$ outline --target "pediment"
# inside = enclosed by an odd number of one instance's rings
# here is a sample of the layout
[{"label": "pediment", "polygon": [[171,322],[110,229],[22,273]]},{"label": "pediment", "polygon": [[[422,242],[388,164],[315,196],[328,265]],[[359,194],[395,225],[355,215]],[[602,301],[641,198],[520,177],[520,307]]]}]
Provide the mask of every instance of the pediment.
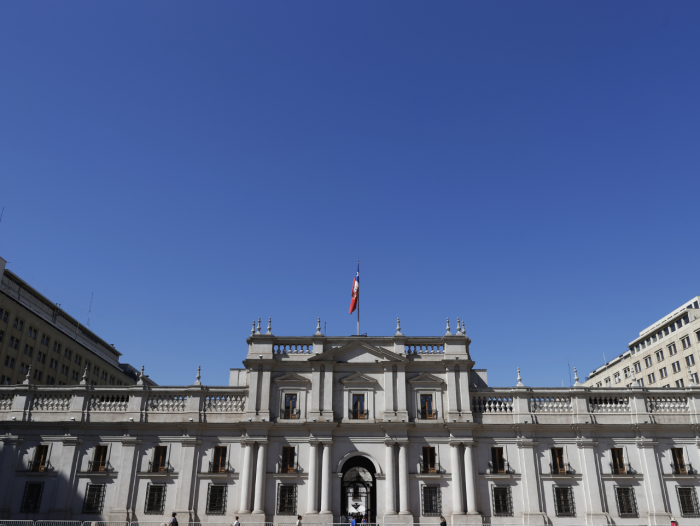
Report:
[{"label": "pediment", "polygon": [[309,379],[294,372],[290,372],[278,377],[273,380],[276,383],[285,383],[289,384],[296,383],[294,384],[303,383],[310,383]]},{"label": "pediment", "polygon": [[445,383],[443,379],[428,373],[424,372],[415,377],[408,380],[409,384],[432,385],[441,385]]},{"label": "pediment", "polygon": [[346,377],[340,380],[341,383],[345,385],[374,384],[378,383],[377,380],[371,377],[360,372],[357,372]]},{"label": "pediment", "polygon": [[325,351],[321,354],[313,356],[309,361],[316,361],[341,360],[348,363],[374,363],[378,360],[384,362],[392,362],[401,363],[409,361],[405,357],[358,339],[341,346]]}]

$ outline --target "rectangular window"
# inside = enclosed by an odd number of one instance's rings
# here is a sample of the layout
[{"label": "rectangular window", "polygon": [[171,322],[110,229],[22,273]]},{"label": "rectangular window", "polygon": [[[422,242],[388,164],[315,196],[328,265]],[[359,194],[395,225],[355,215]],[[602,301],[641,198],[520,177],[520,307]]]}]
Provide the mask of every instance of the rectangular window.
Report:
[{"label": "rectangular window", "polygon": [[440,516],[441,512],[441,508],[440,487],[437,485],[424,485],[422,489],[422,494],[423,516]]},{"label": "rectangular window", "polygon": [[675,343],[673,343],[668,346],[667,347],[670,356],[676,355],[677,351]]},{"label": "rectangular window", "polygon": [[684,387],[684,380],[680,379],[682,380],[677,380],[675,383],[676,387]]},{"label": "rectangular window", "polygon": [[16,350],[18,350],[20,341],[20,339],[13,336],[10,338],[10,342],[9,344],[10,348],[12,348]]},{"label": "rectangular window", "polygon": [[639,385],[643,387],[644,385],[644,379],[640,379],[638,380],[639,384]]},{"label": "rectangular window", "polygon": [[621,381],[621,376],[619,372],[613,374],[614,383],[620,383]]},{"label": "rectangular window", "polygon": [[641,367],[640,362],[636,362],[633,364],[634,370],[637,373],[641,372]]},{"label": "rectangular window", "polygon": [[554,498],[556,515],[564,517],[575,517],[575,512],[573,494],[572,488],[568,486],[554,486]]},{"label": "rectangular window", "polygon": [[156,446],[154,452],[153,459],[150,472],[167,472],[167,446]]},{"label": "rectangular window", "polygon": [[700,517],[700,512],[698,506],[697,496],[694,487],[685,487],[677,486],[676,488],[682,517]]},{"label": "rectangular window", "polygon": [[649,385],[655,383],[656,379],[655,378],[655,372],[654,374],[653,372],[649,374],[647,378],[648,378]]},{"label": "rectangular window", "polygon": [[98,514],[102,513],[106,486],[103,484],[88,484],[86,490],[85,499],[83,507],[83,513],[93,514],[94,513]]},{"label": "rectangular window", "polygon": [[683,448],[673,448],[671,449],[673,461],[673,474],[687,474],[687,470],[683,454]]},{"label": "rectangular window", "polygon": [[624,459],[624,452],[623,448],[611,448],[611,455],[612,459],[611,468],[613,474],[626,474],[626,469]]},{"label": "rectangular window", "polygon": [[637,505],[633,487],[625,487],[615,486],[616,499],[618,508],[618,513],[620,517],[638,517]]},{"label": "rectangular window", "polygon": [[647,368],[651,367],[653,362],[651,357],[649,356],[644,359],[644,360],[646,368]]},{"label": "rectangular window", "polygon": [[668,376],[666,367],[662,368],[661,368],[659,372],[660,374],[660,378],[663,379],[667,377]]},{"label": "rectangular window", "polygon": [[295,460],[296,452],[294,447],[282,447],[282,456],[281,473],[294,473],[296,470],[296,465]]},{"label": "rectangular window", "polygon": [[681,342],[684,350],[690,347],[690,339],[688,336],[684,336],[686,337],[681,338]]},{"label": "rectangular window", "polygon": [[421,408],[420,419],[434,419],[436,415],[434,415],[433,406],[433,399],[432,395],[425,395],[423,393],[420,397],[420,404]]},{"label": "rectangular window", "polygon": [[102,472],[106,471],[107,467],[107,460],[108,446],[102,445],[96,447],[92,463],[90,467],[90,471],[95,472]]},{"label": "rectangular window", "polygon": [[35,472],[42,472],[47,470],[48,464],[48,445],[40,445],[36,447],[34,457],[30,464],[30,471]]},{"label": "rectangular window", "polygon": [[694,334],[696,334],[696,338],[699,343],[700,341],[700,331],[698,331]]},{"label": "rectangular window", "polygon": [[223,473],[227,472],[227,448],[223,446],[214,448],[214,453],[213,460],[211,464],[211,473]]},{"label": "rectangular window", "polygon": [[510,486],[496,486],[492,486],[493,504],[493,511],[495,516],[513,516]]},{"label": "rectangular window", "polygon": [[422,457],[421,472],[425,474],[430,473],[437,473],[436,458],[436,452],[434,447],[422,447]]},{"label": "rectangular window", "polygon": [[680,361],[677,361],[672,364],[672,369],[674,373],[677,373],[681,371]]},{"label": "rectangular window", "polygon": [[695,364],[694,356],[692,354],[688,356],[686,356],[685,360],[688,367],[689,367]]},{"label": "rectangular window", "polygon": [[24,325],[24,321],[17,317],[16,317],[14,321],[13,326],[15,329],[22,330]]},{"label": "rectangular window", "polygon": [[365,410],[364,395],[358,394],[353,394],[352,419],[365,419],[366,417]]},{"label": "rectangular window", "polygon": [[153,484],[149,483],[147,486],[144,514],[163,514],[166,495],[166,485],[162,484]]},{"label": "rectangular window", "polygon": [[297,489],[296,485],[285,485],[278,485],[278,492],[277,515],[296,515],[296,503]]},{"label": "rectangular window", "polygon": [[492,473],[505,473],[505,462],[503,454],[503,447],[491,447],[491,465]]},{"label": "rectangular window", "polygon": [[1,309],[0,310],[0,321],[6,322],[8,321],[9,311]]},{"label": "rectangular window", "polygon": [[28,333],[27,333],[29,337],[36,340],[37,336],[37,330],[31,326],[29,326],[28,331]]},{"label": "rectangular window", "polygon": [[554,447],[550,449],[551,453],[551,474],[566,474],[566,467],[564,461],[564,452],[563,448],[558,447]]},{"label": "rectangular window", "polygon": [[286,394],[285,396],[284,419],[297,419],[297,394]]},{"label": "rectangular window", "polygon": [[43,492],[43,483],[38,483],[26,482],[20,511],[25,512],[34,513],[39,512],[42,494]]},{"label": "rectangular window", "polygon": [[5,366],[10,367],[8,368],[13,369],[15,364],[15,359],[9,356],[6,356],[5,362]]},{"label": "rectangular window", "polygon": [[658,362],[660,362],[664,360],[664,354],[662,350],[660,350],[655,353],[657,361]]},{"label": "rectangular window", "polygon": [[207,506],[206,513],[210,515],[225,515],[226,511],[227,489],[227,485],[221,484],[212,484],[210,483],[208,487]]}]

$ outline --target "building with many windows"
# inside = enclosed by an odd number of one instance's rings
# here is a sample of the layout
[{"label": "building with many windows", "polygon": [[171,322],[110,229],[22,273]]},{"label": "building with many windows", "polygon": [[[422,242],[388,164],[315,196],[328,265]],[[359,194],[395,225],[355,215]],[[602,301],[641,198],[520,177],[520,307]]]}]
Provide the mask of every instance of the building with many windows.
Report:
[{"label": "building with many windows", "polygon": [[697,296],[672,312],[640,332],[638,337],[629,343],[627,351],[590,373],[584,385],[599,387],[609,387],[630,386],[636,381],[643,387],[684,387],[692,383],[696,385],[700,384],[698,375],[700,355],[700,296]]},{"label": "building with many windows", "polygon": [[11,271],[5,268],[6,261],[0,257],[0,385],[13,385],[23,382],[31,366],[31,383],[38,385],[78,385],[86,373],[89,385],[134,385],[138,379],[138,370],[128,364],[119,362],[121,353],[93,332],[62,310],[59,304],[53,303]]},{"label": "building with many windows", "polygon": [[237,515],[243,523],[293,524],[300,513],[305,523],[339,523],[358,515],[385,524],[437,524],[442,514],[453,524],[614,524],[619,525],[668,524],[672,516],[687,524],[700,524],[697,491],[700,481],[695,465],[700,467],[700,388],[695,385],[663,389],[620,385],[608,388],[585,387],[577,382],[572,388],[528,388],[519,377],[516,387],[489,388],[485,370],[477,370],[463,326],[440,337],[407,337],[399,329],[389,337],[325,337],[319,329],[310,337],[277,337],[257,324],[248,340],[244,369],[231,369],[229,386],[204,386],[199,373],[193,385],[176,387],[148,386],[142,377],[136,385],[36,385],[29,376],[23,384],[0,387],[0,519],[165,522],[174,510],[181,523],[232,523]]}]

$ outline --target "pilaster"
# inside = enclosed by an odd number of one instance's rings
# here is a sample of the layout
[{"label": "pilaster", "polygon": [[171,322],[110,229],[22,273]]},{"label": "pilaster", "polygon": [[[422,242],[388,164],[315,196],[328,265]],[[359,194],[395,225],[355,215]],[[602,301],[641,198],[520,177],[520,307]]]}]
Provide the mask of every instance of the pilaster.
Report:
[{"label": "pilaster", "polygon": [[539,473],[537,467],[534,451],[538,442],[520,436],[517,441],[521,464],[521,479],[523,486],[523,523],[527,525],[529,524],[540,525],[548,524],[549,522],[546,514],[542,512],[541,506]]},{"label": "pilaster", "polygon": [[196,474],[196,466],[198,465],[199,449],[202,441],[195,438],[183,438],[180,443],[181,445],[179,474],[177,482],[175,509],[173,511],[177,512],[179,517],[187,517],[189,522],[198,522],[198,517],[193,505],[194,501],[194,494]]}]

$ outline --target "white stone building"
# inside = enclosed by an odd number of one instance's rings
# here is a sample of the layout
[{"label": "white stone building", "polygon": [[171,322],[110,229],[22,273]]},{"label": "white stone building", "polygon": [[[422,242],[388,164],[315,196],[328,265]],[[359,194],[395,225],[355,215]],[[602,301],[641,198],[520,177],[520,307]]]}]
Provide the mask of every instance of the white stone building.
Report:
[{"label": "white stone building", "polygon": [[231,523],[238,514],[242,523],[293,524],[300,513],[306,523],[338,523],[355,513],[384,524],[437,524],[442,513],[452,524],[669,524],[671,515],[685,524],[700,524],[697,496],[698,476],[693,466],[700,466],[700,388],[587,388],[578,384],[571,388],[487,387],[486,372],[475,369],[464,329],[438,337],[406,337],[399,331],[392,337],[324,337],[319,330],[312,337],[276,337],[259,326],[249,338],[244,370],[232,370],[230,386],[212,387],[197,383],[189,386],[150,386],[141,381],[135,386],[37,386],[30,383],[0,388],[0,515],[1,519],[163,522],[176,510],[180,522]]}]

